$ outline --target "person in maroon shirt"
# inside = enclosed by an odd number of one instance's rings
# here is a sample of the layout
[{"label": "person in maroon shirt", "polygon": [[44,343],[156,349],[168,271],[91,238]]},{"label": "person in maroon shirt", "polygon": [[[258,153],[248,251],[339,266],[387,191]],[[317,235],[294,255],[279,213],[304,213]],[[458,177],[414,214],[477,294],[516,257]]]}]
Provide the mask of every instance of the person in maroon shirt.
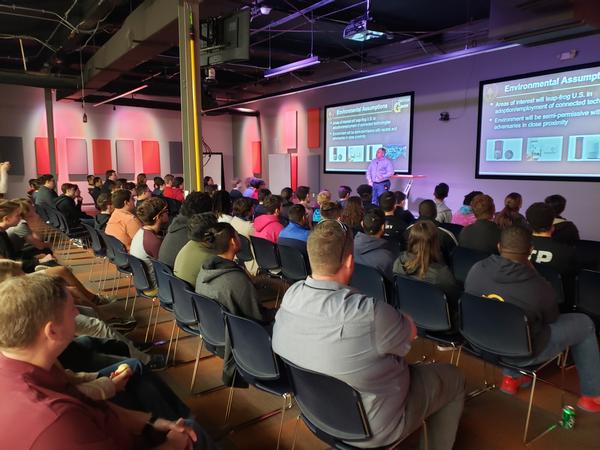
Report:
[{"label": "person in maroon shirt", "polygon": [[77,310],[63,280],[43,273],[35,273],[3,281],[0,285],[0,298],[12,300],[0,302],[0,395],[3,400],[0,406],[0,419],[6,426],[0,427],[0,440],[3,448],[14,450],[132,450],[153,448],[159,450],[213,449],[215,447],[202,432],[182,419],[172,422],[145,413],[125,409],[109,402],[91,400],[77,390],[57,364],[57,357],[73,339]]}]

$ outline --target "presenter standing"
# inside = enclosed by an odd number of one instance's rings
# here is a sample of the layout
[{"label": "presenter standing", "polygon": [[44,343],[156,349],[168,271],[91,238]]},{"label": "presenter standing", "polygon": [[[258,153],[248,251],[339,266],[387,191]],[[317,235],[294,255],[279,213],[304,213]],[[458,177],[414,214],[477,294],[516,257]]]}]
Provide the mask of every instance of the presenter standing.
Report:
[{"label": "presenter standing", "polygon": [[386,158],[386,149],[382,147],[376,151],[376,159],[372,160],[369,165],[366,173],[368,184],[373,187],[372,198],[372,203],[377,205],[379,196],[384,192],[389,190],[391,185],[390,178],[394,173],[392,161]]}]

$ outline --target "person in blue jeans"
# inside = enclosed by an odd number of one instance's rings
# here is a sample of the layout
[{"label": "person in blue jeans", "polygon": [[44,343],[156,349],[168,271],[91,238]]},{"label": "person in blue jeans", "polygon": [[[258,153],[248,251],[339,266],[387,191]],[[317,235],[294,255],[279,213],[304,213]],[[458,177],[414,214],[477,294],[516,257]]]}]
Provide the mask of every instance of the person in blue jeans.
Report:
[{"label": "person in blue jeans", "polygon": [[[504,358],[507,362],[524,367],[544,362],[569,348],[577,369],[580,383],[581,395],[577,403],[580,409],[590,412],[600,412],[600,356],[594,323],[587,315],[579,313],[559,314],[557,296],[551,285],[536,271],[529,258],[533,248],[531,232],[523,226],[514,225],[503,230],[498,248],[501,255],[493,255],[475,264],[470,271],[465,282],[465,291],[471,294],[484,297],[482,301],[503,301],[519,306],[527,316],[532,334],[533,354],[531,358],[525,359]],[[501,388],[503,392],[514,395],[520,387],[526,387],[531,379],[524,377],[515,371],[505,370]]]},{"label": "person in blue jeans", "polygon": [[384,192],[389,190],[391,185],[390,178],[394,173],[394,168],[392,162],[386,156],[386,149],[382,147],[376,151],[376,158],[371,161],[368,167],[366,176],[369,185],[373,186],[372,201],[373,204],[378,205],[379,196]]}]

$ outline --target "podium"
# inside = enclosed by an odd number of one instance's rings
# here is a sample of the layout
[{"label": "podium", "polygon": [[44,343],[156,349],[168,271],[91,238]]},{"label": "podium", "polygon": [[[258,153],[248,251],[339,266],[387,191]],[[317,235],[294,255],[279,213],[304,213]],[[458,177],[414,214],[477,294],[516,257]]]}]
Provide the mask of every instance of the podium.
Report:
[{"label": "podium", "polygon": [[400,174],[396,174],[389,177],[392,179],[403,179],[407,180],[407,183],[403,190],[404,194],[408,197],[412,186],[415,180],[427,178],[426,177],[425,175],[414,175]]}]

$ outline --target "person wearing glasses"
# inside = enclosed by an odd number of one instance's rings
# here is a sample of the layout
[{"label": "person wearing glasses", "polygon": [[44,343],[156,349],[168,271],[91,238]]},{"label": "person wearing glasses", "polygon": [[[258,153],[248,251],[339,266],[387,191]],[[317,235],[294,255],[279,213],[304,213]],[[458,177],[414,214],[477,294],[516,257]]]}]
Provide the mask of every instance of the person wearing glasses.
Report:
[{"label": "person wearing glasses", "polygon": [[456,367],[448,364],[426,364],[410,366],[405,359],[417,332],[413,320],[391,306],[360,293],[349,285],[354,270],[353,237],[347,226],[336,220],[324,220],[317,224],[308,239],[307,247],[312,273],[306,280],[295,283],[287,290],[275,318],[272,342],[274,352],[295,365],[336,378],[350,385],[360,393],[365,413],[372,435],[368,440],[349,442],[354,446],[368,448],[393,446],[422,426],[423,421],[427,418],[427,441],[430,450],[450,450],[453,446],[464,403],[464,376]]},{"label": "person wearing glasses", "polygon": [[394,168],[390,159],[386,158],[386,148],[380,147],[376,153],[376,158],[369,163],[366,176],[369,185],[373,186],[372,198],[371,202],[377,206],[379,197],[382,193],[389,190],[391,185],[390,178],[394,173]]},{"label": "person wearing glasses", "polygon": [[168,225],[168,209],[164,200],[157,197],[145,200],[136,210],[138,218],[142,221],[143,225],[134,236],[131,242],[130,254],[142,260],[146,268],[146,271],[149,276],[149,281],[152,289],[144,294],[149,295],[155,295],[157,286],[152,264],[150,258],[158,258],[160,248],[162,241],[161,231]]}]

